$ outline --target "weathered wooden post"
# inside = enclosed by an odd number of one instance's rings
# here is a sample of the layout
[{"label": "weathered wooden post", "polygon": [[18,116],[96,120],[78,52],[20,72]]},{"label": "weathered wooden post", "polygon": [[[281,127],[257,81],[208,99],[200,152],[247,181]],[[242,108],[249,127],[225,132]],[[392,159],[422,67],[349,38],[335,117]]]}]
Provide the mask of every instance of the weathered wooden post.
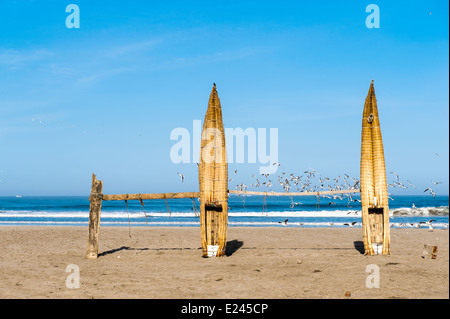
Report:
[{"label": "weathered wooden post", "polygon": [[93,173],[92,178],[92,182],[91,193],[89,198],[90,202],[89,225],[89,232],[88,239],[87,252],[86,257],[89,259],[96,259],[98,256],[98,240],[100,223],[100,219],[102,203],[102,194],[103,182],[96,179],[96,177]]},{"label": "weathered wooden post", "polygon": [[228,227],[228,167],[225,143],[225,136],[222,118],[221,106],[215,83],[210,96],[202,133],[199,172],[200,206],[200,216],[201,238],[203,257],[217,257],[225,255],[227,231]]},{"label": "weathered wooden post", "polygon": [[375,92],[372,80],[368,94],[365,102],[362,123],[360,176],[361,201],[362,209],[362,223],[365,255],[390,254],[390,234],[389,211],[387,185],[384,152]]}]

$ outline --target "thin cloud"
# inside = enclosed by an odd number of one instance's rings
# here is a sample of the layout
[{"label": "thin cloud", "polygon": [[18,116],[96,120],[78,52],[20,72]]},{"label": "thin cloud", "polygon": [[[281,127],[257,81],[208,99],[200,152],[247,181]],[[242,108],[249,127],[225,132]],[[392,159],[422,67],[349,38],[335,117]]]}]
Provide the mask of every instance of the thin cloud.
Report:
[{"label": "thin cloud", "polygon": [[155,47],[155,45],[161,42],[161,40],[157,40],[151,39],[153,40],[147,40],[124,44],[110,49],[108,53],[106,55],[113,58],[135,53],[146,51],[150,49]]},{"label": "thin cloud", "polygon": [[209,54],[192,57],[177,57],[170,60],[166,63],[166,66],[190,66],[194,65],[216,63],[226,61],[232,61],[246,58],[263,52],[263,50],[257,49],[252,49],[244,48],[230,51],[216,52]]},{"label": "thin cloud", "polygon": [[102,80],[112,76],[127,72],[130,72],[136,70],[133,68],[118,68],[114,69],[100,70],[97,72],[93,73],[80,77],[77,81],[78,84],[85,84]]},{"label": "thin cloud", "polygon": [[35,62],[45,59],[53,54],[47,50],[43,49],[39,49],[22,51],[9,49],[0,49],[0,66],[4,67],[11,70],[24,68],[30,65]]}]

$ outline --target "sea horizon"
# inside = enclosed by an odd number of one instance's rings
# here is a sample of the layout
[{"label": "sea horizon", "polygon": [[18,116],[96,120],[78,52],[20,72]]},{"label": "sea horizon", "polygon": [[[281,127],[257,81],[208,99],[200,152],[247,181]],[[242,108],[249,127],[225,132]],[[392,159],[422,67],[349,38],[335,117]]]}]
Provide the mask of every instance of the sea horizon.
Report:
[{"label": "sea horizon", "polygon": [[[361,227],[361,205],[358,201],[358,196],[339,199],[320,198],[319,202],[315,196],[288,196],[281,197],[252,195],[243,197],[230,193],[229,200],[228,222],[231,227]],[[75,226],[87,226],[89,219],[89,196],[0,196],[0,225]],[[194,227],[199,226],[199,200],[193,199],[149,200],[143,200],[144,206],[138,200],[120,201],[103,201],[101,215],[101,226],[171,226]],[[425,223],[433,218],[433,228],[448,228],[449,220],[449,195],[438,195],[434,198],[428,195],[391,195],[389,206],[391,227],[415,228],[428,227]]]}]

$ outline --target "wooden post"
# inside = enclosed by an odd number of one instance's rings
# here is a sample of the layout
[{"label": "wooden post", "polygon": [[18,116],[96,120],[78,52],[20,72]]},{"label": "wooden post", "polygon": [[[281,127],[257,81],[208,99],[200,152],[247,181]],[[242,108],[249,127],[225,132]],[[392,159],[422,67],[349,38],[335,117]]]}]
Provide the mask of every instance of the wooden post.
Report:
[{"label": "wooden post", "polygon": [[90,202],[89,227],[89,231],[86,257],[89,259],[97,259],[98,255],[98,239],[100,223],[100,219],[102,202],[102,194],[103,182],[97,180],[95,175],[93,173],[92,178],[92,183],[91,194],[89,198]]},{"label": "wooden post", "polygon": [[438,246],[425,244],[423,249],[423,253],[422,258],[427,258],[436,259],[437,255]]}]

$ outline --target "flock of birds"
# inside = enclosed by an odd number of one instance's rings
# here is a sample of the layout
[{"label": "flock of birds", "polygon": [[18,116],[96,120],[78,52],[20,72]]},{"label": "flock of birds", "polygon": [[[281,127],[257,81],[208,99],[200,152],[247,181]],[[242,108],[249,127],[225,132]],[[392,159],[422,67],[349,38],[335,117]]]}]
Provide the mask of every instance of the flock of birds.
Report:
[{"label": "flock of birds", "polygon": [[[404,228],[414,228],[416,229],[424,227],[428,227],[429,230],[432,231],[436,228],[435,227],[432,223],[436,221],[437,220],[431,219],[428,221],[423,221],[416,223],[394,223],[390,224],[391,227]],[[333,226],[338,225],[347,226],[351,228],[352,228],[358,223],[355,221],[348,223],[340,223],[328,222],[328,226],[332,227]],[[285,220],[281,222],[282,221],[278,222],[278,223],[285,227],[288,226],[288,220],[290,219],[285,219]],[[294,222],[296,223],[291,223],[292,225],[301,226],[305,225],[304,223],[298,222]],[[442,227],[448,230],[450,225],[446,224]]]},{"label": "flock of birds", "polygon": [[[310,167],[308,170],[304,171],[302,175],[295,175],[291,173],[282,172],[282,175],[276,175],[276,183],[270,178],[270,174],[261,174],[261,178],[257,178],[253,173],[251,177],[255,180],[250,185],[251,187],[262,188],[267,187],[272,193],[275,185],[279,184],[284,191],[288,193],[292,190],[299,192],[337,191],[348,189],[359,189],[359,180],[353,178],[346,174],[343,177],[339,176],[336,178],[322,177],[319,172]],[[245,191],[248,186],[242,183],[236,186],[237,190]],[[314,183],[313,179],[318,179],[318,183]],[[280,166],[279,162],[272,164]],[[234,174],[237,174],[237,170],[235,170]],[[230,177],[229,182],[233,181]]]},{"label": "flock of birds", "polygon": [[[246,191],[249,187],[253,187],[257,189],[263,189],[269,193],[275,191],[275,187],[279,185],[284,192],[313,192],[330,191],[353,190],[360,189],[360,181],[347,174],[333,178],[323,176],[316,170],[312,168],[307,168],[302,175],[296,175],[292,173],[283,172],[274,178],[269,174],[261,174],[261,176],[256,176],[252,174],[253,181],[248,185],[241,183],[236,185],[236,190],[241,191]],[[435,226],[431,224],[436,220],[432,219],[426,222],[412,223],[398,223],[390,225],[400,228],[420,228],[426,226],[432,231]],[[395,176],[393,181],[388,184],[388,187],[405,189],[410,187],[417,188],[410,180],[406,180],[407,185],[401,181],[399,175],[391,170],[390,174]],[[335,205],[334,200],[347,198],[349,203],[354,202],[360,202],[361,199],[353,198],[352,194],[340,194],[326,195],[324,194],[319,196],[330,199],[328,205]],[[435,199],[436,193],[431,187],[427,187],[423,192],[429,192]],[[354,227],[358,222],[352,222],[350,223],[342,223],[343,226]],[[288,226],[288,219],[278,223],[284,226]],[[184,180],[184,175],[178,172],[177,173],[182,183]],[[432,180],[433,187],[443,182]],[[298,222],[290,224],[299,226],[303,226],[305,223]],[[296,205],[301,205],[293,200],[291,204],[291,209]],[[328,226],[335,226],[335,223],[329,221]],[[354,214],[358,214],[358,210],[354,212],[349,212],[348,215]],[[281,166],[281,163],[273,163],[273,165]],[[234,169],[234,175],[237,175],[238,171]],[[233,176],[228,182],[233,182]],[[448,224],[443,228],[448,229]],[[416,208],[413,203],[412,209]],[[389,199],[394,200],[390,196]]]},{"label": "flock of birds", "polygon": [[[398,173],[393,172],[391,172],[389,173],[395,175],[395,180],[389,184],[387,185],[390,187],[397,187],[405,189],[409,187],[407,186],[405,186],[404,183],[400,182]],[[429,192],[433,197],[434,199],[436,196],[436,194],[431,187],[427,187],[424,191],[425,192]],[[406,180],[410,188],[411,187],[416,188],[416,187],[413,183],[408,180]],[[433,187],[439,184],[442,184],[442,182],[432,180]]]},{"label": "flock of birds", "polygon": [[[351,177],[347,174],[334,178],[326,177],[322,177],[318,171],[310,167],[309,169],[304,171],[302,175],[296,175],[284,172],[280,175],[276,175],[276,181],[268,174],[261,174],[261,177],[257,177],[252,173],[253,182],[248,185],[241,183],[236,185],[237,191],[245,191],[250,187],[254,187],[257,189],[268,189],[268,192],[274,192],[275,185],[278,185],[287,193],[293,190],[296,192],[311,192],[330,191],[355,190],[360,188],[360,182],[358,179]],[[388,184],[388,187],[405,189],[410,187],[417,188],[410,180],[406,180],[407,185],[399,179],[399,175],[392,171],[389,173],[395,176],[394,180]],[[361,201],[353,198],[351,194],[345,195],[322,195],[320,196],[334,200],[338,199],[342,200],[346,195],[350,201]],[[435,199],[436,193],[431,186],[425,189],[424,192],[429,192]],[[431,180],[433,187],[443,182]],[[177,173],[182,183],[184,180],[184,175],[178,172]],[[271,165],[282,166],[278,162]],[[229,183],[233,182],[233,178],[229,178]],[[238,170],[234,170],[234,175],[237,175]],[[328,205],[335,204],[331,200]],[[389,199],[394,200],[390,196]]]},{"label": "flock of birds", "polygon": [[[273,185],[279,184],[284,191],[288,193],[293,189],[297,192],[313,192],[328,191],[355,190],[360,188],[360,182],[358,179],[351,177],[347,174],[334,178],[326,177],[322,177],[318,171],[312,168],[303,171],[303,175],[295,175],[291,173],[282,172],[282,174],[276,176],[276,184],[269,178],[271,174],[262,174],[259,178],[252,174],[254,181],[248,185],[241,183],[236,185],[237,191],[246,191],[248,187],[265,188],[274,193]],[[417,188],[410,180],[406,180],[407,186],[400,179],[398,174],[393,171],[389,173],[396,177],[387,187],[405,189],[409,187]],[[320,195],[323,197],[334,200],[338,199],[342,200],[345,196],[352,202],[361,201],[353,198],[351,194],[341,194],[339,195]],[[429,192],[435,199],[436,193],[431,187],[427,187],[423,192]],[[443,182],[431,180],[433,187]],[[184,180],[184,175],[178,172],[177,173],[182,183]],[[318,183],[314,184],[313,179],[318,178]],[[278,163],[273,163],[273,165],[282,166]],[[235,170],[233,175],[237,175],[237,170]],[[336,204],[330,201],[328,205]],[[230,183],[234,178],[229,178]],[[390,196],[389,199],[394,200]]]}]

